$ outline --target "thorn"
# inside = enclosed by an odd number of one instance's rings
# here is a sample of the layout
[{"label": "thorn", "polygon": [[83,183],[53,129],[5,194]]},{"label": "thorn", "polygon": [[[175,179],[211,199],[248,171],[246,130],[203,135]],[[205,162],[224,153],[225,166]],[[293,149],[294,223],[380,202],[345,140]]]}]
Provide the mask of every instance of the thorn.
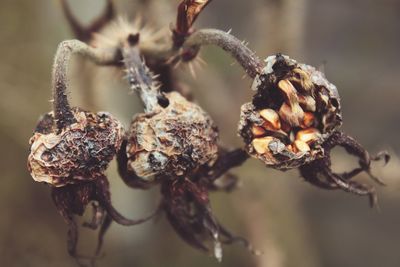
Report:
[{"label": "thorn", "polygon": [[207,62],[200,56],[198,56],[195,58],[199,61],[197,62],[203,65],[203,66],[207,66]]},{"label": "thorn", "polygon": [[227,34],[231,34],[232,30],[232,28],[230,28],[227,32]]},{"label": "thorn", "polygon": [[197,79],[196,73],[195,72],[194,67],[192,63],[193,62],[189,62],[188,64],[189,68],[189,70],[194,79]]},{"label": "thorn", "polygon": [[181,64],[181,61],[179,61],[175,63],[173,67],[174,70],[178,68]]}]

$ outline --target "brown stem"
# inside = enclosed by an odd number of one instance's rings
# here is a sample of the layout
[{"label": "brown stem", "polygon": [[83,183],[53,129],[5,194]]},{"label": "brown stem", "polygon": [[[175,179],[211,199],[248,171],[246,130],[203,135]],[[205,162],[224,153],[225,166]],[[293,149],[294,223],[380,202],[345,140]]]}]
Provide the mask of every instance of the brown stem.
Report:
[{"label": "brown stem", "polygon": [[68,81],[68,65],[73,54],[78,54],[89,59],[90,60],[99,65],[106,65],[117,64],[120,59],[118,51],[114,50],[110,51],[100,50],[93,48],[78,40],[68,40],[60,43],[57,50],[54,61],[52,78],[53,98],[53,105],[54,115],[58,129],[61,130],[72,123],[76,122],[69,103],[67,95]]}]

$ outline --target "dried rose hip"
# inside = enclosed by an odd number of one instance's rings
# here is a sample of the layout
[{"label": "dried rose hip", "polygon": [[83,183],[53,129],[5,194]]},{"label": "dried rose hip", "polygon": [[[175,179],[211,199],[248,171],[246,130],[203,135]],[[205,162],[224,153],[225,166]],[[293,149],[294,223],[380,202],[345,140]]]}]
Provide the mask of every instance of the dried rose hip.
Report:
[{"label": "dried rose hip", "polygon": [[28,168],[34,180],[38,182],[44,182],[56,187],[61,187],[70,184],[75,184],[84,181],[90,181],[103,176],[106,169],[109,163],[113,158],[121,145],[124,133],[121,123],[106,112],[100,112],[96,114],[76,108],[72,110],[76,122],[61,130],[60,132],[56,129],[53,112],[44,115],[38,124],[35,131],[34,136],[30,139],[31,149],[28,159]]},{"label": "dried rose hip", "polygon": [[145,179],[159,175],[176,177],[187,175],[194,172],[198,167],[215,160],[217,156],[218,148],[217,144],[218,134],[217,128],[209,116],[197,105],[188,101],[178,93],[174,92],[165,95],[170,105],[164,108],[160,107],[149,114],[149,113],[140,114],[134,117],[130,130],[127,149],[128,159],[128,167],[132,170],[139,176]]},{"label": "dried rose hip", "polygon": [[295,168],[324,156],[321,144],[341,125],[340,100],[336,87],[325,79],[323,74],[311,66],[300,64],[286,56],[278,55],[267,58],[266,65],[261,74],[255,78],[252,88],[257,91],[251,103],[244,104],[241,109],[241,120],[239,128],[239,132],[245,141],[247,150],[249,154],[263,161],[266,165],[283,170]]},{"label": "dried rose hip", "polygon": [[35,181],[45,183],[51,187],[53,200],[57,209],[68,225],[68,253],[75,258],[83,258],[77,254],[78,231],[74,215],[82,216],[88,204],[92,203],[94,209],[92,221],[83,225],[96,230],[100,226],[96,256],[100,251],[105,233],[112,221],[125,225],[134,225],[144,222],[152,217],[152,215],[140,220],[130,220],[121,215],[112,205],[108,179],[104,173],[109,163],[119,151],[123,141],[124,131],[120,122],[108,113],[104,112],[94,113],[85,111],[78,108],[71,108],[67,96],[68,64],[72,53],[88,53],[93,57],[98,56],[93,49],[78,41],[63,41],[58,47],[53,72],[53,111],[43,116],[36,128],[34,135],[30,140],[30,153],[28,157],[28,168]]},{"label": "dried rose hip", "polygon": [[[339,94],[335,86],[327,81],[323,73],[308,65],[298,63],[286,56],[278,54],[265,59],[266,65],[259,74],[255,76],[252,88],[256,93],[253,97],[252,102],[244,104],[241,109],[241,117],[239,125],[239,133],[245,143],[247,152],[253,157],[262,160],[267,166],[281,170],[299,168],[302,177],[312,184],[325,189],[340,189],[360,195],[369,195],[371,204],[375,206],[377,200],[374,188],[354,181],[349,180],[364,170],[377,182],[383,184],[379,179],[371,174],[370,169],[371,161],[383,159],[388,163],[389,155],[385,152],[381,152],[372,157],[358,142],[338,129],[342,123]],[[331,169],[330,151],[336,146],[343,146],[348,153],[359,158],[360,167],[346,173],[334,173]]]}]

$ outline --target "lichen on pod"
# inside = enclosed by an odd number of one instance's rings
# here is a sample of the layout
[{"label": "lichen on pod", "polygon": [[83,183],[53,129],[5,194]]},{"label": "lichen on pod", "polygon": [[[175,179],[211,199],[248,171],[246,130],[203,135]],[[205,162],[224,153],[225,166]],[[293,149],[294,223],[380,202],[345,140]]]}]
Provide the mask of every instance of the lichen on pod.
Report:
[{"label": "lichen on pod", "polygon": [[308,65],[298,63],[286,56],[280,54],[269,57],[265,60],[266,65],[260,74],[255,77],[252,88],[256,93],[253,97],[252,102],[244,104],[241,109],[241,114],[239,126],[239,134],[245,142],[247,151],[250,155],[263,161],[266,165],[277,169],[284,170],[295,168],[324,156],[324,151],[321,145],[334,131],[340,127],[342,120],[341,115],[339,94],[335,86],[327,81],[323,73]]}]

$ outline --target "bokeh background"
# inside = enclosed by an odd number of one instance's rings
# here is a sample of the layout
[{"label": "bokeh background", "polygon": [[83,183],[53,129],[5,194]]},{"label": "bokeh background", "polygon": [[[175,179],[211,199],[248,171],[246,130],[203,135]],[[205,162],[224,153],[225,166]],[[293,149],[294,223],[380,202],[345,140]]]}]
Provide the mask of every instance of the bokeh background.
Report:
[{"label": "bokeh background", "polygon": [[[155,222],[129,228],[113,225],[106,237],[105,256],[97,266],[144,266],[148,267],[213,266],[257,267],[316,266],[334,267],[339,266],[400,266],[400,164],[398,156],[400,149],[400,92],[399,87],[400,61],[400,0],[214,0],[201,16],[196,26],[229,30],[240,39],[245,39],[261,58],[277,52],[288,54],[302,62],[317,66],[324,65],[327,77],[336,84],[341,93],[344,119],[344,130],[355,137],[372,153],[386,148],[392,155],[392,161],[384,168],[379,164],[374,164],[374,173],[385,180],[389,186],[377,188],[381,208],[379,212],[368,207],[367,199],[338,191],[322,191],[302,181],[297,171],[281,172],[267,169],[259,162],[251,160],[233,172],[241,178],[241,187],[231,194],[217,193],[212,195],[213,209],[218,218],[233,231],[248,238],[256,247],[265,253],[257,258],[239,246],[224,247],[224,258],[221,264],[211,257],[189,247],[178,238],[163,217]],[[52,204],[47,186],[34,183],[26,169],[28,142],[39,116],[50,109],[50,76],[53,57],[58,43],[63,40],[73,38],[58,1],[54,0],[31,1],[13,0],[0,0],[0,156],[0,266],[74,266],[75,262],[66,253],[66,226]],[[236,132],[240,105],[251,97],[250,79],[242,79],[243,71],[237,66],[231,66],[232,59],[215,47],[202,50],[202,56],[209,64],[196,71],[197,79],[192,78],[185,66],[178,69],[181,79],[192,88],[197,101],[208,111],[219,125],[222,143],[231,148],[242,146]],[[128,95],[127,86],[116,70],[108,68],[95,68],[89,64],[80,62],[86,66],[72,75],[72,102],[89,109],[110,111],[123,120],[127,126],[132,115],[140,111],[141,106],[135,95]],[[120,181],[113,164],[108,172],[112,186],[113,200],[116,207],[129,217],[139,217],[150,212],[160,199],[158,189],[148,191],[130,190]],[[174,20],[178,0],[114,0],[118,13],[133,18],[139,14],[154,27],[167,28]],[[84,23],[88,23],[102,11],[104,0],[70,0],[73,11]],[[334,154],[334,170],[347,170],[358,163],[338,148]],[[95,244],[95,233],[82,228],[80,249],[89,253]],[[364,174],[357,179],[371,183]]]}]

